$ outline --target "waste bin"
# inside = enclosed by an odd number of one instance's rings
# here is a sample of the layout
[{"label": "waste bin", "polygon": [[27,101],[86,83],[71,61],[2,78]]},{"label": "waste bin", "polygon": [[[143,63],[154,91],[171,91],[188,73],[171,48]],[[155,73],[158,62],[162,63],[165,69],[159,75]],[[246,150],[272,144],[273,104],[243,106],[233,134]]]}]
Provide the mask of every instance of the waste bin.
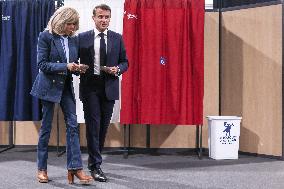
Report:
[{"label": "waste bin", "polygon": [[223,159],[238,159],[239,142],[240,130],[240,124],[242,117],[232,116],[207,116],[208,122],[208,136],[209,156],[210,158],[218,160]]}]

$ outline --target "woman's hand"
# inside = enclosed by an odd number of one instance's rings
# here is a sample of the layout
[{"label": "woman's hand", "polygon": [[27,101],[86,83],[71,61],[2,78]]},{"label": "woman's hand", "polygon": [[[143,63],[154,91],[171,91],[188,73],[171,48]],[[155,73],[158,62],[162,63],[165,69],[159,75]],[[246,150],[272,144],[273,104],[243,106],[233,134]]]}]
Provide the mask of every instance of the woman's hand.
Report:
[{"label": "woman's hand", "polygon": [[79,69],[80,73],[85,73],[86,71],[89,67],[88,65],[84,64],[79,64]]},{"label": "woman's hand", "polygon": [[78,64],[74,63],[68,63],[67,65],[67,69],[72,72],[75,72],[80,70],[80,68]]}]

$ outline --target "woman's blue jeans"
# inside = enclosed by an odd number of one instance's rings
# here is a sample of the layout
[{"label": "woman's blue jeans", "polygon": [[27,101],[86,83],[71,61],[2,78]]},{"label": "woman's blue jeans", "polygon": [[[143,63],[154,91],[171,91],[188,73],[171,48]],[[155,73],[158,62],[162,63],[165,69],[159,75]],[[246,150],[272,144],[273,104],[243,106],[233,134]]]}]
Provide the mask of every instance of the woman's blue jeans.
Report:
[{"label": "woman's blue jeans", "polygon": [[[67,86],[63,91],[62,97],[60,103],[64,116],[66,127],[66,143],[67,165],[67,170],[77,170],[83,168],[82,163],[80,147],[79,138],[79,130],[77,121],[75,100],[74,99],[71,91]],[[43,115],[41,128],[40,128],[38,144],[37,149],[37,160],[38,170],[47,170],[48,149],[48,145],[51,131],[54,111],[54,107],[55,103],[53,102],[42,100],[42,111]]]}]

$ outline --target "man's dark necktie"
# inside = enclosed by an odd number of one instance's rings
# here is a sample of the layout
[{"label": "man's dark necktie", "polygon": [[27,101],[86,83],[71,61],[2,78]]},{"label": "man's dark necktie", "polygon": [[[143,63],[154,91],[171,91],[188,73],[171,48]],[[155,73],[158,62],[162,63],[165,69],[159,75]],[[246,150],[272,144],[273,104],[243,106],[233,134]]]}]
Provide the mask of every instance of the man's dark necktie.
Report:
[{"label": "man's dark necktie", "polygon": [[106,54],[106,45],[104,37],[104,33],[100,33],[99,36],[101,37],[100,42],[100,66],[106,66],[107,55]]}]

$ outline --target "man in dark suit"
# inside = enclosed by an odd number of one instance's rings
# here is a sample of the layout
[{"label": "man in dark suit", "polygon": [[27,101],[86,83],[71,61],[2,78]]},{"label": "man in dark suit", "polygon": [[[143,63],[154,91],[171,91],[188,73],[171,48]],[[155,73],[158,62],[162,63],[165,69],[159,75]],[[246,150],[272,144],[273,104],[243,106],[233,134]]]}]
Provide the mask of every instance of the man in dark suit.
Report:
[{"label": "man in dark suit", "polygon": [[104,4],[96,6],[93,10],[93,14],[92,18],[95,24],[95,29],[79,34],[79,45],[80,63],[88,65],[89,67],[85,74],[80,75],[80,99],[82,99],[85,118],[87,144],[89,156],[88,161],[88,167],[95,180],[102,182],[106,182],[107,178],[101,169],[102,158],[101,154],[104,144],[107,131],[113,111],[115,100],[119,99],[119,76],[128,69],[128,62],[124,45],[123,40],[121,35],[112,31],[108,30],[108,28],[111,16],[111,11],[110,7]]}]

